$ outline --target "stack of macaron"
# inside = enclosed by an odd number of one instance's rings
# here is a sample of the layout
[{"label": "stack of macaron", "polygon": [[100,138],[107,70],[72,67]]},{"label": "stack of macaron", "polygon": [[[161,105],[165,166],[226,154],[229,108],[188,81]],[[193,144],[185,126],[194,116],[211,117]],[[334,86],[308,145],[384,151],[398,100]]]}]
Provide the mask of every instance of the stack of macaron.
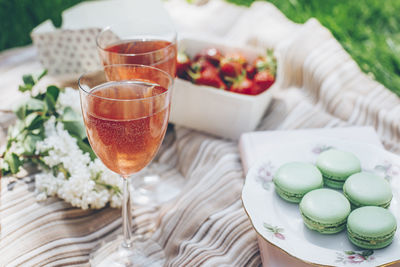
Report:
[{"label": "stack of macaron", "polygon": [[[331,149],[321,153],[318,157],[315,166],[309,163],[297,162],[286,163],[278,169],[274,176],[273,180],[277,194],[285,200],[294,203],[299,203],[299,209],[305,225],[310,229],[325,234],[332,234],[340,232],[347,226],[348,239],[354,244],[364,249],[376,249],[385,247],[391,243],[397,228],[397,223],[395,218],[388,208],[392,199],[392,193],[390,185],[385,179],[372,173],[362,172],[360,160],[352,153],[335,149]],[[323,188],[324,185],[334,189]],[[336,191],[342,189],[343,193]]]}]

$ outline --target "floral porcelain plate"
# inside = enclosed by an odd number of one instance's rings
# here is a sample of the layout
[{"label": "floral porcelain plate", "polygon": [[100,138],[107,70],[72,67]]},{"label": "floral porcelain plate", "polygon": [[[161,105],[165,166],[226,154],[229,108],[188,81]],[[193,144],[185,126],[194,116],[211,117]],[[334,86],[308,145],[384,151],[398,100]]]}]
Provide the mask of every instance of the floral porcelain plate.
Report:
[{"label": "floral porcelain plate", "polygon": [[[243,205],[255,230],[261,238],[290,255],[306,263],[332,266],[357,264],[357,266],[378,266],[396,262],[400,262],[400,157],[372,145],[357,143],[352,143],[331,139],[327,139],[319,143],[308,142],[291,145],[287,144],[277,145],[275,150],[268,153],[250,168],[242,192]],[[282,164],[293,161],[298,161],[315,163],[317,157],[321,152],[331,148],[335,148],[352,152],[360,159],[363,170],[378,173],[390,182],[393,193],[393,198],[389,210],[396,216],[398,228],[392,244],[385,248],[376,250],[363,250],[351,244],[348,240],[345,231],[332,235],[322,235],[305,227],[298,208],[298,204],[293,204],[285,201],[276,194],[272,180],[274,173]]]}]

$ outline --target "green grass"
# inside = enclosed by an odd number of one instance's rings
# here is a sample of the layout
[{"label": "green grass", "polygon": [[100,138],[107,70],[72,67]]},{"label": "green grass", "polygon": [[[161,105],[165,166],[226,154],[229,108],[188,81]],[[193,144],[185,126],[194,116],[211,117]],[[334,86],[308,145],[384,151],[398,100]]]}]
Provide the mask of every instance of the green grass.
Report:
[{"label": "green grass", "polygon": [[[303,23],[312,17],[316,18],[326,27],[330,30],[335,37],[358,64],[363,71],[373,76],[378,81],[395,93],[400,96],[400,15],[399,17],[400,4],[400,0],[360,0],[354,1],[340,0],[268,0],[276,6],[290,19],[298,23]],[[235,4],[248,6],[255,0],[226,0]]]},{"label": "green grass", "polygon": [[31,43],[30,33],[35,26],[48,19],[52,20],[55,26],[61,26],[61,17],[60,15],[63,10],[82,1],[83,0],[0,0],[0,51],[9,48],[25,45]]}]

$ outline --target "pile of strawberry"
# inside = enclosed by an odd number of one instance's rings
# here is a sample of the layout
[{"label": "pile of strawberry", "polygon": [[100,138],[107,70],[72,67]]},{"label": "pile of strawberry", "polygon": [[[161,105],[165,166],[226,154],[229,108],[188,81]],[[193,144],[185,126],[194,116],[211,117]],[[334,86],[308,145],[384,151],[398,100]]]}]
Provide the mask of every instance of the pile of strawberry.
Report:
[{"label": "pile of strawberry", "polygon": [[220,51],[214,48],[207,48],[198,53],[192,61],[184,52],[179,52],[177,58],[177,75],[178,77],[192,82],[199,85],[206,85],[237,93],[249,95],[256,95],[265,91],[274,83],[276,74],[276,60],[271,50],[267,50],[266,54],[257,58],[253,63],[248,63],[241,53],[231,53],[222,55]]}]

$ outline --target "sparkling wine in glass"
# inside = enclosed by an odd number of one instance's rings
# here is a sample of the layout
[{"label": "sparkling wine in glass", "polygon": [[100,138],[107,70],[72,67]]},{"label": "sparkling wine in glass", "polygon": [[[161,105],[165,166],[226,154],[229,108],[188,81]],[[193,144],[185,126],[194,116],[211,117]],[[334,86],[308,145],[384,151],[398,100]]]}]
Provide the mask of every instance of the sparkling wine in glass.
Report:
[{"label": "sparkling wine in glass", "polygon": [[139,64],[152,66],[163,70],[167,72],[173,77],[175,77],[176,71],[177,41],[177,36],[173,26],[167,23],[147,22],[142,19],[138,21],[133,20],[124,22],[107,27],[100,32],[96,39],[100,57],[103,65],[116,64]]},{"label": "sparkling wine in glass", "polygon": [[[99,34],[96,39],[99,54],[103,65],[116,64],[139,64],[152,66],[168,72],[173,77],[175,77],[176,71],[177,41],[177,37],[176,32],[172,24],[150,18],[137,18],[115,24],[104,28]],[[162,175],[161,170],[166,167],[159,163],[153,163],[133,179],[133,186],[136,191],[133,202],[139,204],[158,204],[166,201],[177,195],[180,191],[184,181],[183,176],[180,181],[173,181],[166,179],[161,179]]]},{"label": "sparkling wine in glass", "polygon": [[107,168],[121,175],[123,182],[123,205],[122,209],[123,223],[123,241],[121,245],[118,241],[112,241],[101,246],[92,254],[91,263],[96,266],[143,266],[162,265],[164,257],[161,247],[152,240],[134,240],[131,226],[132,222],[130,196],[128,184],[130,175],[138,172],[151,162],[160,147],[167,128],[170,109],[171,93],[173,78],[167,73],[159,69],[148,66],[129,64],[123,65],[107,65],[102,69],[84,74],[79,80],[82,113],[89,141],[95,153]]}]

